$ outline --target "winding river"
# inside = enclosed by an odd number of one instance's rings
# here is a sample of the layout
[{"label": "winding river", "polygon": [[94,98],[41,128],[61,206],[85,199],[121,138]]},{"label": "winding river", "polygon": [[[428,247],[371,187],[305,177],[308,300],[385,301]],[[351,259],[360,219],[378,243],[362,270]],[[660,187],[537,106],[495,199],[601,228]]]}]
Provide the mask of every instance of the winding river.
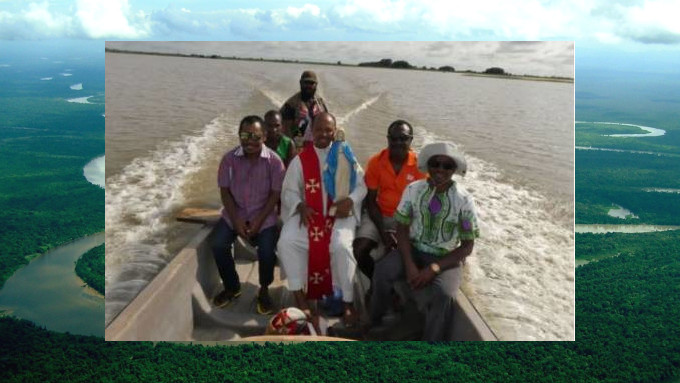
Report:
[{"label": "winding river", "polygon": [[[75,262],[87,251],[104,243],[104,232],[93,235],[80,238],[68,244],[59,247],[33,260],[26,266],[14,273],[6,282],[0,292],[0,311],[20,318],[29,320],[49,330],[84,335],[104,336],[104,297],[87,286],[75,273]],[[100,156],[87,163],[82,171],[88,182],[104,188],[104,156]]]},{"label": "winding river", "polygon": [[29,320],[49,330],[85,335],[104,336],[104,298],[90,288],[75,274],[74,264],[81,255],[92,248],[104,243],[104,232],[93,235],[81,238],[71,243],[59,247],[35,259],[8,279],[0,292],[0,310],[20,318]]},{"label": "winding river", "polygon": [[[680,230],[680,226],[656,225],[625,225],[603,224],[575,224],[575,233],[593,233],[597,234],[614,233],[642,233],[659,231]],[[582,259],[576,258],[575,263],[577,267],[597,260],[599,259]]]}]

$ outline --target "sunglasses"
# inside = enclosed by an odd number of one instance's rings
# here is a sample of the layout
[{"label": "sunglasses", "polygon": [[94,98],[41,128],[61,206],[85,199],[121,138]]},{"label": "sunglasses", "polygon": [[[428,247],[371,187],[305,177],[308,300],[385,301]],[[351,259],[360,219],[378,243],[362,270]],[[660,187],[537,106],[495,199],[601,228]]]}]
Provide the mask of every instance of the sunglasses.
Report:
[{"label": "sunglasses", "polygon": [[449,170],[447,171],[453,170],[456,168],[456,164],[454,162],[444,161],[430,160],[427,164],[429,168],[434,169],[440,169]]},{"label": "sunglasses", "polygon": [[387,135],[388,140],[394,142],[406,142],[410,141],[413,137],[412,135],[405,135],[395,136]]},{"label": "sunglasses", "polygon": [[245,141],[251,140],[252,141],[258,141],[263,138],[263,135],[261,134],[249,132],[240,132],[239,135],[240,140]]}]

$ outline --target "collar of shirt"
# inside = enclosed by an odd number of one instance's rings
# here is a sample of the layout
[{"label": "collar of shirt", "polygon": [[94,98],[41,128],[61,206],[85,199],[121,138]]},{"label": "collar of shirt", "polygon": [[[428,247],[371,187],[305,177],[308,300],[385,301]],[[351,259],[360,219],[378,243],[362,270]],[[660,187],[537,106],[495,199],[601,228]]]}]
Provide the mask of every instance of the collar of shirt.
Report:
[{"label": "collar of shirt", "polygon": [[314,147],[315,151],[317,152],[317,156],[321,159],[322,156],[324,160],[324,162],[330,150],[332,143],[332,142],[325,148],[319,148],[315,146]]},{"label": "collar of shirt", "polygon": [[[409,149],[405,165],[410,166],[417,166],[417,155],[413,149]],[[389,150],[389,148],[384,148],[380,154],[380,159],[383,164],[391,166],[391,164],[389,156],[390,155]]]},{"label": "collar of shirt", "polygon": [[[263,144],[262,147],[259,157],[262,158],[268,159],[271,155],[270,150],[267,146]],[[239,146],[234,153],[234,155],[240,157],[244,157],[245,153],[242,146]]]}]

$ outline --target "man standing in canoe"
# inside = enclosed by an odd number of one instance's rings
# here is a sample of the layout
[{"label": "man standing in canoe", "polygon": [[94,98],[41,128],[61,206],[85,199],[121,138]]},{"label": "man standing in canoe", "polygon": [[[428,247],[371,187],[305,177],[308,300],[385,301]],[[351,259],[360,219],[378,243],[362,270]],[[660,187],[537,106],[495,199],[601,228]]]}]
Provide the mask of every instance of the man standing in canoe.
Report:
[{"label": "man standing in canoe", "polygon": [[425,314],[423,341],[447,341],[452,339],[456,293],[462,281],[464,260],[472,252],[475,238],[479,236],[478,222],[474,200],[466,190],[452,179],[453,174],[465,175],[467,167],[464,157],[451,143],[434,143],[424,146],[418,156],[418,168],[429,173],[429,178],[410,183],[405,189],[394,216],[397,222],[397,248],[376,264],[373,281],[370,308],[372,326],[379,326],[391,302],[391,291],[397,281],[405,279],[411,288],[413,296],[419,310]]},{"label": "man standing in canoe", "polygon": [[348,328],[358,324],[358,315],[353,303],[354,294],[353,285],[356,269],[356,263],[352,254],[352,246],[362,201],[366,194],[362,169],[346,143],[335,141],[336,125],[335,117],[329,113],[323,112],[316,116],[311,127],[313,144],[306,146],[300,154],[292,160],[285,176],[281,195],[282,205],[281,217],[284,223],[278,245],[278,254],[286,275],[289,288],[294,294],[297,307],[303,310],[318,329],[318,314],[315,308],[310,307],[308,300],[314,301],[332,294],[334,285],[341,289],[344,304],[343,319]]},{"label": "man standing in canoe", "polygon": [[265,138],[264,121],[258,116],[246,116],[239,125],[239,133],[240,145],[224,155],[218,170],[218,181],[223,207],[220,219],[215,229],[212,244],[213,254],[225,289],[213,299],[215,307],[225,307],[241,294],[241,287],[231,251],[232,245],[238,236],[257,245],[258,265],[260,289],[257,298],[257,313],[269,315],[274,311],[272,300],[268,292],[268,286],[272,283],[275,263],[276,229],[277,216],[275,208],[279,200],[285,170],[283,163],[277,154],[264,145]]},{"label": "man standing in canoe", "polygon": [[316,92],[318,84],[318,79],[315,72],[308,70],[302,73],[300,80],[300,91],[288,99],[280,109],[282,117],[283,131],[286,135],[293,139],[298,150],[301,150],[305,142],[312,142],[311,125],[312,119],[323,112],[329,112],[322,98],[316,96]]}]

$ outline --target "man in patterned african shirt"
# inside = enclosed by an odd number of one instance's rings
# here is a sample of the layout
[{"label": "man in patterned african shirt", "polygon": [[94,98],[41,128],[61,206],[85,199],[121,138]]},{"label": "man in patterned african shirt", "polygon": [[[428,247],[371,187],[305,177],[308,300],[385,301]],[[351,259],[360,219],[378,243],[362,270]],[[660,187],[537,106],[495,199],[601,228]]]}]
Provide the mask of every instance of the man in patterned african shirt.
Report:
[{"label": "man in patterned african shirt", "polygon": [[457,291],[462,281],[462,268],[465,258],[472,253],[475,238],[479,236],[478,222],[474,200],[466,190],[451,178],[454,174],[465,175],[467,168],[463,155],[451,143],[435,143],[424,146],[418,157],[418,167],[429,174],[428,178],[409,184],[403,194],[394,216],[397,222],[397,248],[376,264],[370,308],[372,326],[379,326],[391,302],[392,287],[399,280],[406,279],[419,310],[425,314],[423,340],[432,341],[452,340],[453,316]]}]

